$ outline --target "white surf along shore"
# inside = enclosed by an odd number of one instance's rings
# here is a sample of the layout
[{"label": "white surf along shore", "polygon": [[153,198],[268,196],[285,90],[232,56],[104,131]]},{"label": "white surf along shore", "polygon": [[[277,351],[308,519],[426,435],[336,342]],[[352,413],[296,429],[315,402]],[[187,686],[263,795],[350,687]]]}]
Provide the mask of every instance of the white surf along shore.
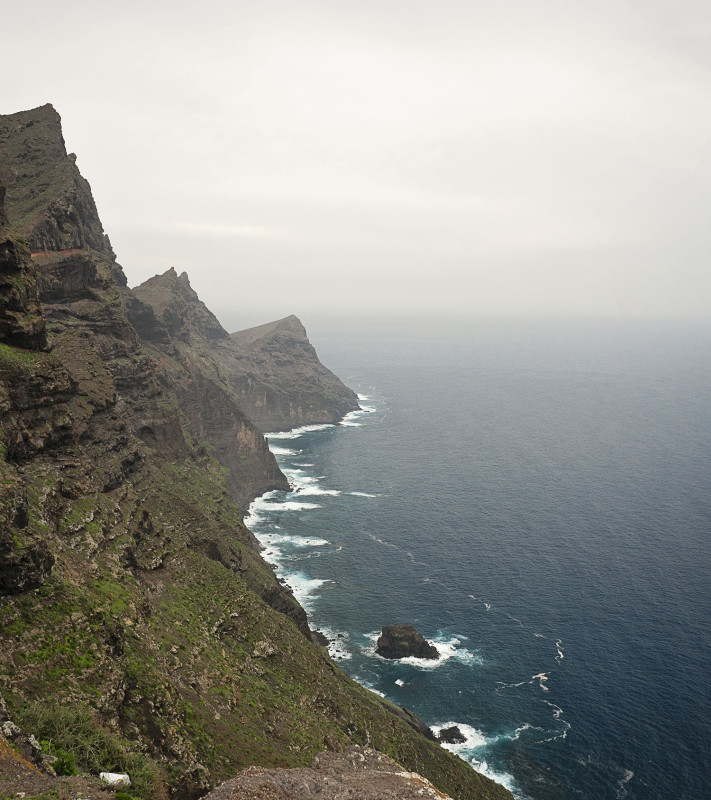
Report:
[{"label": "white surf along shore", "polygon": [[[370,397],[358,394],[360,409],[349,413],[339,423],[306,425],[288,431],[265,433],[269,446],[291,486],[290,492],[270,491],[255,499],[250,505],[244,521],[262,547],[262,556],[273,568],[278,578],[291,590],[311,621],[314,605],[325,587],[332,582],[327,579],[310,577],[300,566],[308,556],[316,556],[324,549],[338,546],[324,538],[292,535],[273,519],[285,512],[311,512],[321,508],[320,499],[346,495],[368,499],[379,498],[379,494],[358,490],[346,491],[327,488],[322,483],[327,476],[313,474],[314,464],[298,458],[303,452],[298,441],[312,433],[330,429],[362,427],[365,416],[377,412]],[[508,788],[518,798],[523,799],[512,776],[492,769],[485,760],[485,748],[502,737],[487,738],[481,731],[465,723],[449,721],[430,725],[436,736],[442,729],[456,725],[465,738],[464,742],[456,744],[442,743],[444,747],[468,762],[474,769]],[[440,656],[435,660],[412,658],[401,659],[402,664],[424,671],[434,670],[453,659],[473,667],[481,663],[481,657],[463,647],[466,637],[439,632],[429,642],[438,648]],[[363,633],[361,643],[354,642],[348,632],[335,630],[321,622],[317,630],[327,638],[329,655],[336,661],[350,661],[356,652],[378,661],[387,661],[376,654],[375,649],[379,631]],[[387,695],[357,675],[352,675],[366,688],[383,697]],[[529,726],[525,725],[505,738],[516,738]],[[395,684],[402,687],[406,681],[397,678]]]}]

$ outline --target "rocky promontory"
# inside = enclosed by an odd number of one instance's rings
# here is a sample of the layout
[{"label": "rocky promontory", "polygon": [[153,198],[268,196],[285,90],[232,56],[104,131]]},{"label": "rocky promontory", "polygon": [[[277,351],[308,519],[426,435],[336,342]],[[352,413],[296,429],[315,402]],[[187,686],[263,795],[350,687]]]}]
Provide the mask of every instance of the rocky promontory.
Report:
[{"label": "rocky promontory", "polygon": [[265,432],[286,430],[299,426],[318,423],[336,423],[346,414],[359,408],[357,395],[321,363],[299,319],[293,315],[283,319],[231,334],[232,348],[220,347],[219,353],[220,360],[245,410],[258,427]]},{"label": "rocky promontory", "polygon": [[435,646],[429,644],[419,632],[409,623],[394,625],[384,626],[376,645],[376,653],[385,658],[394,660],[412,657],[433,660],[439,658],[439,652]]}]

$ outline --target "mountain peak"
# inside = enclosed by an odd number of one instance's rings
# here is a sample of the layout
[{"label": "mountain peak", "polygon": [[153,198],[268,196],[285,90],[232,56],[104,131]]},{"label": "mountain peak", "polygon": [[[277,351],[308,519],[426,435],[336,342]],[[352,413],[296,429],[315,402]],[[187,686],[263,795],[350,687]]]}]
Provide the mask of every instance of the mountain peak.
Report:
[{"label": "mountain peak", "polygon": [[174,268],[170,267],[166,272],[149,279],[133,290],[137,298],[152,307],[156,316],[165,326],[173,339],[189,343],[195,333],[209,340],[227,339],[229,335],[191,287],[187,273],[183,271],[179,276]]},{"label": "mountain peak", "polygon": [[103,230],[89,184],[80,174],[75,162],[75,156],[67,153],[62,131],[60,116],[50,103],[31,110],[0,116],[0,181],[7,186],[7,213],[10,221],[17,232],[24,236],[33,252],[48,252],[84,248],[90,248],[115,259],[110,243]]}]

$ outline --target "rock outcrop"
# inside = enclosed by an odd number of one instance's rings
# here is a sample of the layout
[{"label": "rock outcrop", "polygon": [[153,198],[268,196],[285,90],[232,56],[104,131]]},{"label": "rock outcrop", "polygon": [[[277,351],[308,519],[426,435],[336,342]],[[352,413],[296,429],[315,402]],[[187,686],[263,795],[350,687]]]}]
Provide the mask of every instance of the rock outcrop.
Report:
[{"label": "rock outcrop", "polygon": [[[187,278],[168,271],[153,290],[132,293],[103,231],[90,191],[64,147],[58,115],[48,106],[0,119],[0,174],[8,188],[2,235],[8,243],[0,270],[0,685],[14,723],[39,741],[59,739],[83,771],[129,772],[135,797],[192,800],[249,765],[301,767],[324,749],[340,752],[357,743],[393,754],[406,770],[421,773],[453,798],[508,798],[508,794],[421,734],[415,718],[354,683],[313,643],[303,610],[259,555],[241,514],[251,496],[287,485],[259,430],[249,418],[217,352],[234,344],[190,288]],[[1,791],[39,793],[32,784],[1,784]],[[108,763],[91,763],[94,743],[100,738]]]},{"label": "rock outcrop", "polygon": [[388,659],[400,659],[410,657],[426,659],[437,659],[440,655],[435,646],[429,644],[419,632],[409,623],[394,625],[382,627],[381,636],[377,639],[376,654]]},{"label": "rock outcrop", "polygon": [[33,252],[59,252],[87,247],[112,259],[113,252],[109,241],[103,230],[89,184],[79,173],[74,154],[67,154],[59,115],[50,104],[38,108],[0,117],[0,149],[2,153],[0,164],[0,181],[8,187],[8,205],[12,207],[13,227],[25,239]]},{"label": "rock outcrop", "polygon": [[25,242],[10,228],[5,210],[5,187],[0,183],[0,342],[31,350],[44,348],[46,344],[45,322],[38,293],[36,271],[30,257],[30,252]]},{"label": "rock outcrop", "polygon": [[407,770],[388,757],[369,748],[354,748],[342,754],[324,752],[317,755],[308,768],[292,769],[269,769],[250,767],[235,778],[223,784],[208,794],[205,800],[344,800],[351,797],[366,800],[450,800],[449,796],[441,792],[422,776]]}]

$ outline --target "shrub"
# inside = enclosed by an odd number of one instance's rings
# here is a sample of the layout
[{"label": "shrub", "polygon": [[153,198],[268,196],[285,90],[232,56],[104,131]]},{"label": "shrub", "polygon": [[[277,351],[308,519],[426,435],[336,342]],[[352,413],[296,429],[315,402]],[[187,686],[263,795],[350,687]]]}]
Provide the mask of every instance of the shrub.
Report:
[{"label": "shrub", "polygon": [[62,776],[70,776],[77,775],[77,771],[74,756],[66,751],[61,749],[55,751],[56,761],[54,761],[52,765],[57,775]]},{"label": "shrub", "polygon": [[[53,765],[58,774],[77,774],[76,768],[95,775],[103,771],[128,773],[132,783],[130,799],[143,798],[147,800],[154,797],[157,774],[155,767],[148,757],[140,753],[130,752],[130,745],[113,732],[103,727],[88,708],[63,706],[56,702],[47,703],[33,702],[23,709],[20,720],[25,730],[31,731],[37,738],[48,742],[53,753],[59,760]],[[57,766],[59,762],[76,771],[59,773]]]}]

